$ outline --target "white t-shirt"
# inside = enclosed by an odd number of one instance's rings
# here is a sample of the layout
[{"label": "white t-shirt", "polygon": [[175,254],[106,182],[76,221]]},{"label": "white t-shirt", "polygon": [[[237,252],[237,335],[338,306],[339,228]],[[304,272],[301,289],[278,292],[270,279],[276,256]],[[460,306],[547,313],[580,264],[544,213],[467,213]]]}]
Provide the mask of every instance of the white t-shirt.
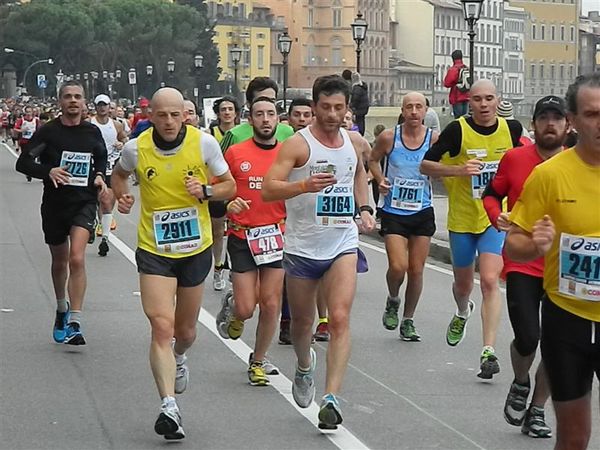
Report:
[{"label": "white t-shirt", "polygon": [[[229,169],[221,151],[219,143],[212,135],[202,132],[199,150],[204,161],[213,175],[218,177],[224,175]],[[138,154],[137,139],[132,139],[126,143],[123,148],[119,162],[120,166],[127,172],[133,172],[137,166],[138,158]],[[172,155],[177,153],[181,146],[167,151],[157,148],[163,155]]]}]

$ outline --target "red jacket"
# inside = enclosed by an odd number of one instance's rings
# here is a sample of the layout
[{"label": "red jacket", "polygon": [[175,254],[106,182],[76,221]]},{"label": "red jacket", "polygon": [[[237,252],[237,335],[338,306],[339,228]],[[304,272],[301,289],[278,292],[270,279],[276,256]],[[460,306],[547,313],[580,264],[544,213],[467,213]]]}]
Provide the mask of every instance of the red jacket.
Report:
[{"label": "red jacket", "polygon": [[458,81],[460,68],[465,67],[465,65],[461,59],[455,60],[453,66],[449,68],[443,83],[446,88],[450,88],[449,99],[449,103],[452,105],[459,103],[465,102],[469,100],[469,91],[465,92],[460,92],[456,86]]}]

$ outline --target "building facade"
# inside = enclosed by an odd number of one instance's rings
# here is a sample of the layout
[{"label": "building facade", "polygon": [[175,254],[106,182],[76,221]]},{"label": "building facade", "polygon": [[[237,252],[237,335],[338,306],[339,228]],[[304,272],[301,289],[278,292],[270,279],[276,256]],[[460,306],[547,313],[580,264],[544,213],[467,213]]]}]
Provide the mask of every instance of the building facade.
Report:
[{"label": "building facade", "polygon": [[590,11],[587,17],[581,17],[579,28],[579,57],[578,74],[589,74],[594,72],[600,70],[600,11]]},{"label": "building facade", "polygon": [[503,38],[504,42],[503,55],[503,79],[502,83],[503,99],[513,102],[515,115],[519,116],[528,112],[521,110],[521,106],[524,100],[524,93],[525,81],[524,72],[525,64],[524,60],[525,34],[525,29],[528,19],[528,13],[522,8],[504,5],[504,23]]}]

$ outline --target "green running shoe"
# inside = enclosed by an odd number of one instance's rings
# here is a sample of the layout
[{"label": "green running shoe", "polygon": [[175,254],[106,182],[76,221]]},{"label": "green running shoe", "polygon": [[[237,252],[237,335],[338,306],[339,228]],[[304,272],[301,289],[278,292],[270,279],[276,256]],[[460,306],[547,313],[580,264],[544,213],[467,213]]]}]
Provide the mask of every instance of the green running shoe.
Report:
[{"label": "green running shoe", "polygon": [[483,379],[492,379],[493,375],[499,373],[500,369],[499,363],[494,351],[491,347],[484,347],[480,359],[480,370],[477,376]]},{"label": "green running shoe", "polygon": [[[466,333],[466,324],[469,318],[464,318],[459,316],[455,314],[452,319],[448,327],[447,332],[447,344],[451,346],[456,346],[463,340]],[[473,312],[475,308],[475,303],[469,299],[469,317]]]},{"label": "green running shoe", "polygon": [[403,320],[400,326],[400,337],[405,341],[419,342],[421,339],[420,335],[416,331],[413,320],[411,319]]},{"label": "green running shoe", "polygon": [[398,311],[400,303],[392,300],[388,297],[386,304],[385,310],[382,319],[383,325],[385,329],[390,330],[395,330],[399,324]]}]

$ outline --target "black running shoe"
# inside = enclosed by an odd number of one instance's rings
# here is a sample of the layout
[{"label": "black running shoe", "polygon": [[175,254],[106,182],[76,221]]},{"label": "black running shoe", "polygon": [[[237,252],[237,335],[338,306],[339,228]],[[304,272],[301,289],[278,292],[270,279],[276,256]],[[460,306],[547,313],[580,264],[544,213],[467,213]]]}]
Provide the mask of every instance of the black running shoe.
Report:
[{"label": "black running shoe", "polygon": [[66,332],[66,336],[64,342],[65,344],[78,346],[81,345],[86,345],[86,342],[80,330],[80,324],[76,322],[72,322],[67,325]]},{"label": "black running shoe", "polygon": [[98,255],[102,257],[106,256],[109,251],[109,247],[108,245],[107,238],[105,237],[103,237],[100,244],[99,245],[98,251]]}]

